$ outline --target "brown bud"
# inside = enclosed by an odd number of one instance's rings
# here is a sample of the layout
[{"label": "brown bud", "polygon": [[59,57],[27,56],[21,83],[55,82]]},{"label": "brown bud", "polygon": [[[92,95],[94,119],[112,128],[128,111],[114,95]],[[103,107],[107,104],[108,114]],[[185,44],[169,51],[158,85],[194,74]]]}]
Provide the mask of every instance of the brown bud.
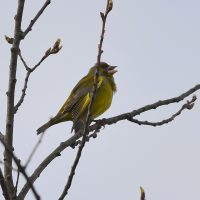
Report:
[{"label": "brown bud", "polygon": [[107,7],[107,12],[110,12],[112,10],[113,6],[113,1],[112,0],[108,0]]},{"label": "brown bud", "polygon": [[5,35],[5,39],[9,44],[13,44],[13,40],[15,39],[9,37]]},{"label": "brown bud", "polygon": [[197,100],[197,96],[195,94],[192,96],[192,100],[193,102]]},{"label": "brown bud", "polygon": [[52,47],[51,53],[55,53],[54,54],[59,52],[62,47],[61,45],[60,47],[61,39],[57,39],[57,40],[54,44],[53,49]]},{"label": "brown bud", "polygon": [[61,42],[61,39],[59,37],[54,44],[53,49],[55,48],[56,50],[58,48]]}]

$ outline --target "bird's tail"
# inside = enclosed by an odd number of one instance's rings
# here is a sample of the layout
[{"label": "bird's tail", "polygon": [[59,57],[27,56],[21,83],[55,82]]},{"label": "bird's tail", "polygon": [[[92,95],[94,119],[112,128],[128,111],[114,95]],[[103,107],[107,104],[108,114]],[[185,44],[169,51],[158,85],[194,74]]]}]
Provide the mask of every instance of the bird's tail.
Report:
[{"label": "bird's tail", "polygon": [[37,130],[37,135],[46,131],[46,129],[47,129],[51,126],[53,125],[51,121],[52,120],[49,121],[43,125],[39,128]]},{"label": "bird's tail", "polygon": [[37,135],[46,131],[46,129],[47,129],[52,126],[59,123],[66,121],[69,121],[70,120],[70,116],[69,113],[66,113],[64,116],[62,113],[58,113],[55,117],[53,117],[46,123],[39,128],[37,130]]}]

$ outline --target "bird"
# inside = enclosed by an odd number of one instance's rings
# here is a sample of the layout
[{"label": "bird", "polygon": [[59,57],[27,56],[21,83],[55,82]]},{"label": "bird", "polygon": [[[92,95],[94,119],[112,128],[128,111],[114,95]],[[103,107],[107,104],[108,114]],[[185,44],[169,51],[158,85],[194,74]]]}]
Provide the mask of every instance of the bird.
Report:
[{"label": "bird", "polygon": [[[93,67],[91,67],[87,75],[82,78],[75,86],[72,90],[69,96],[60,109],[57,114],[39,128],[37,130],[37,134],[43,133],[50,127],[56,124],[61,123],[67,121],[72,121],[73,125],[71,131],[75,130],[75,133],[84,127],[86,120],[88,109],[92,95],[94,80],[98,64],[97,62]],[[90,117],[90,121],[91,121],[98,117],[102,114],[111,106],[113,95],[117,90],[115,81],[113,75],[117,72],[116,67],[118,66],[112,66],[104,62],[99,62],[99,74],[97,84],[96,94],[91,108]]]}]

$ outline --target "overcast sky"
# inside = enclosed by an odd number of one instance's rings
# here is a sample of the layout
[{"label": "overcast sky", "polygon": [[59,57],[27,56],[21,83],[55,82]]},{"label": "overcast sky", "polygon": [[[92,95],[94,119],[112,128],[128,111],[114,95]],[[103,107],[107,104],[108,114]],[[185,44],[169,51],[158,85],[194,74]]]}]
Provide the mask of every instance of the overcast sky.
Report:
[{"label": "overcast sky", "polygon": [[[118,65],[119,72],[115,75],[118,91],[114,97],[111,108],[101,117],[109,117],[124,113],[156,101],[178,96],[200,82],[200,0],[122,0],[114,0],[114,6],[106,25],[106,33],[103,48],[104,52],[101,59],[112,65]],[[200,199],[200,162],[199,158],[200,146],[200,102],[198,98],[192,111],[185,111],[171,123],[157,128],[141,126],[125,121],[104,128],[96,139],[90,141],[84,149],[68,199],[79,200],[100,200],[104,199],[127,200],[139,200],[139,187],[143,186],[146,192],[147,200],[179,200]],[[50,5],[35,25],[32,31],[21,44],[22,53],[30,67],[37,63],[44,53],[54,42],[57,38],[61,38],[63,47],[59,54],[50,56],[31,76],[25,101],[16,116],[15,121],[14,141],[15,153],[25,162],[38,138],[36,134],[36,129],[56,113],[78,80],[87,73],[89,69],[96,61],[101,25],[100,11],[104,11],[106,0],[96,1],[92,0],[76,1],[53,0]],[[1,54],[0,65],[0,122],[0,131],[5,131],[6,97],[10,51],[10,46],[4,41],[4,35],[12,36],[14,27],[14,19],[17,1],[8,0],[1,3],[0,12],[0,50]],[[56,200],[60,195],[66,182],[72,162],[78,149],[66,149],[61,157],[55,159],[41,175],[35,183],[36,189],[44,200]],[[72,124],[68,122],[54,126],[47,131],[43,140],[28,169],[30,176],[35,168],[57,145],[71,136],[70,129]],[[139,118],[151,121],[159,121],[169,117],[177,111],[186,101],[181,103],[164,107],[141,115]],[[30,20],[43,5],[44,1],[26,1],[22,27],[26,28]],[[16,101],[19,97],[23,84],[25,73],[24,67],[19,61],[17,76]],[[34,199],[30,191],[26,199],[30,200]],[[2,161],[3,155],[3,149],[1,145],[0,150]],[[24,184],[24,179],[20,178],[20,186]],[[200,91],[195,94],[200,97]]]}]

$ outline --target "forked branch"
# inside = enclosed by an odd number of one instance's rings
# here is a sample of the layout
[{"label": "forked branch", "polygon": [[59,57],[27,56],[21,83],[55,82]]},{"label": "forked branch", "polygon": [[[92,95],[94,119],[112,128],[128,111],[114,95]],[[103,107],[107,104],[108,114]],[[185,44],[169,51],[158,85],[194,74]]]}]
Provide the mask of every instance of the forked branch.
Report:
[{"label": "forked branch", "polygon": [[26,91],[28,86],[28,82],[31,74],[33,72],[40,66],[43,61],[47,59],[50,55],[55,54],[56,54],[61,50],[62,46],[60,45],[61,41],[60,39],[57,39],[53,46],[53,48],[49,48],[45,53],[38,63],[34,66],[31,69],[28,65],[24,59],[21,53],[21,51],[19,51],[19,56],[27,72],[26,75],[24,82],[24,86],[23,87],[21,96],[18,101],[16,105],[15,106],[14,110],[15,114],[16,114],[19,108],[23,102],[26,95]]}]

